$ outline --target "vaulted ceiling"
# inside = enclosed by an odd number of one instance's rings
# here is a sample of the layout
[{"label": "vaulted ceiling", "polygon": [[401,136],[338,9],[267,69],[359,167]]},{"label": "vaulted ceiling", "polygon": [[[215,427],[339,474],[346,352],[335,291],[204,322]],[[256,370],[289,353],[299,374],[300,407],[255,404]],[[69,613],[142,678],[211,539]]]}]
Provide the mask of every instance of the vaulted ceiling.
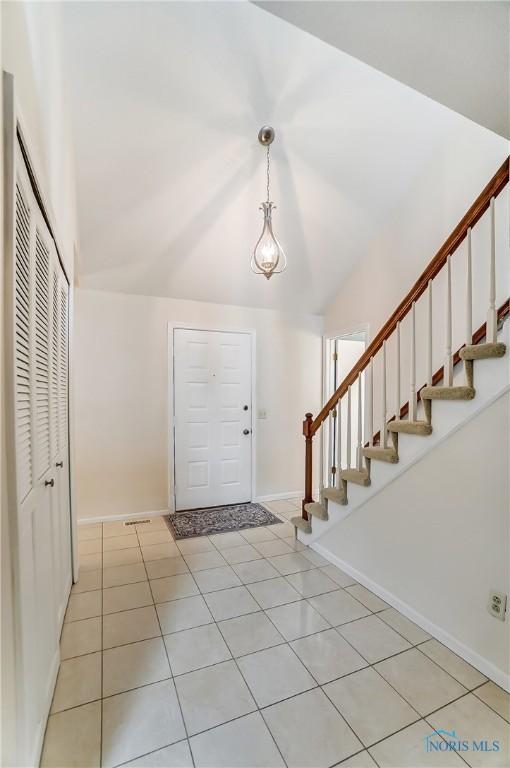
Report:
[{"label": "vaulted ceiling", "polygon": [[[251,306],[296,309],[320,314],[355,265],[439,146],[443,149],[470,123],[465,118],[301,30],[247,2],[80,2],[64,4],[65,52],[76,149],[80,233],[79,282],[83,287]],[[261,228],[260,202],[265,196],[265,157],[256,137],[259,127],[265,123],[275,126],[277,137],[273,149],[272,198],[278,206],[274,220],[275,232],[287,251],[288,271],[268,281],[249,272],[250,255]]]},{"label": "vaulted ceiling", "polygon": [[506,138],[510,138],[510,2],[506,0],[464,0],[433,2],[426,0],[312,0],[252,0],[257,5],[332,45],[425,94]]}]

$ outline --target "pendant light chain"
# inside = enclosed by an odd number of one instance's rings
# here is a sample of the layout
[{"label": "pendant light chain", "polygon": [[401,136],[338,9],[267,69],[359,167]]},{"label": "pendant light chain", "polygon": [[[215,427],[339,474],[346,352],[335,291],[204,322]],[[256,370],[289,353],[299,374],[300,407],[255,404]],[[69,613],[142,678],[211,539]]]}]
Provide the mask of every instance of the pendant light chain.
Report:
[{"label": "pendant light chain", "polygon": [[270,201],[270,146],[268,143],[267,148],[267,203],[271,202]]},{"label": "pendant light chain", "polygon": [[266,148],[266,201],[261,202],[259,209],[263,215],[263,222],[262,231],[253,250],[251,261],[251,269],[255,274],[262,275],[268,280],[275,274],[283,272],[287,265],[287,259],[284,251],[273,232],[272,215],[276,206],[271,202],[270,191],[270,180],[271,165],[270,146],[275,137],[275,131],[271,126],[265,125],[259,130],[258,139],[260,144]]}]

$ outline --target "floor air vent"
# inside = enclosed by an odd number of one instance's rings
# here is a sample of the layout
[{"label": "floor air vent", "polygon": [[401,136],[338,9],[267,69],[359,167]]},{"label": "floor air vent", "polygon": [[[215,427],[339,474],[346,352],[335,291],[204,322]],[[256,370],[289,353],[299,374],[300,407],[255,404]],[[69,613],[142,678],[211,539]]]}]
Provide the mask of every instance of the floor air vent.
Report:
[{"label": "floor air vent", "polygon": [[138,525],[143,524],[150,524],[152,521],[149,519],[143,519],[139,520],[125,521],[124,524],[126,526]]}]

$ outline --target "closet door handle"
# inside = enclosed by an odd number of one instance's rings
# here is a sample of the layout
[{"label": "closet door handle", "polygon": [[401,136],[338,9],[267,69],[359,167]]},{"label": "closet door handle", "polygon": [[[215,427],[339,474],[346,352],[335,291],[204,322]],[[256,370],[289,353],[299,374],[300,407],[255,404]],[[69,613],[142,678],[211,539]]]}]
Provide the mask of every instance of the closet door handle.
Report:
[{"label": "closet door handle", "polygon": [[243,432],[244,435],[249,435],[251,431],[250,429],[244,429]]},{"label": "closet door handle", "polygon": [[47,486],[53,487],[54,485],[54,480],[53,478],[49,480],[46,480],[44,484],[47,488]]},{"label": "closet door handle", "polygon": [[59,461],[61,462],[56,462],[55,466],[58,468],[63,468],[63,461]]}]

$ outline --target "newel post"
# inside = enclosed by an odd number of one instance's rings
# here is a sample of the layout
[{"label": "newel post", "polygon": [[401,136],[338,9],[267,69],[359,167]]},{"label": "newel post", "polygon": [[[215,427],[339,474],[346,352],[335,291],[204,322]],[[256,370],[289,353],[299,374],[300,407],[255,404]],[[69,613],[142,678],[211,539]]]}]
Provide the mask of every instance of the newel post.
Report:
[{"label": "newel post", "polygon": [[313,418],[311,413],[306,413],[303,425],[303,434],[305,437],[305,496],[302,502],[302,515],[303,519],[308,520],[308,516],[305,510],[305,504],[313,502],[312,489],[312,484],[313,480],[312,475],[312,465],[313,435],[311,429]]}]

